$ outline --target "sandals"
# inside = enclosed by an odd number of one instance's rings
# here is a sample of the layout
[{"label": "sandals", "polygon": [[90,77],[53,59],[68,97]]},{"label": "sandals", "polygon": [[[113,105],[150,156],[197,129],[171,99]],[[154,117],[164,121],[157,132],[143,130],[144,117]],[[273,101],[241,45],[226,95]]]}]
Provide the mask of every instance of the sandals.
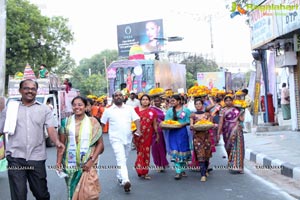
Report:
[{"label": "sandals", "polygon": [[187,176],[186,172],[182,172],[180,173],[182,177],[187,177]]},{"label": "sandals", "polygon": [[151,178],[148,174],[144,175],[142,175],[138,174],[138,178],[139,177],[146,180],[151,180]]},{"label": "sandals", "polygon": [[147,173],[143,178],[146,180],[151,180],[151,178]]},{"label": "sandals", "polygon": [[131,183],[130,182],[126,182],[124,185],[124,190],[126,193],[130,192],[131,188]]},{"label": "sandals", "polygon": [[177,180],[181,179],[182,176],[181,173],[176,173],[175,177],[174,175],[175,180]]},{"label": "sandals", "polygon": [[202,182],[206,182],[207,181],[207,177],[206,176],[202,176],[200,180]]}]

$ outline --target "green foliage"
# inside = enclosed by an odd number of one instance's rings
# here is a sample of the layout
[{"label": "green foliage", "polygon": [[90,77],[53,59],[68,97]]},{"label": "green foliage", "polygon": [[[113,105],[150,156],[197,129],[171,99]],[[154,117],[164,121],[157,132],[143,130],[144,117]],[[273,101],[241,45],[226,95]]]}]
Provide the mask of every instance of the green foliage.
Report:
[{"label": "green foliage", "polygon": [[[80,83],[80,89],[81,95],[85,95],[84,96],[91,94],[98,96],[100,96],[107,93],[107,89],[105,76],[104,76],[100,74],[91,74],[93,75],[89,76],[86,78],[81,82]],[[73,85],[78,85],[76,84],[75,84]],[[75,81],[74,83],[76,83]]]},{"label": "green foliage", "polygon": [[87,58],[83,59],[79,62],[79,66],[76,69],[76,71],[81,71],[79,72],[85,76],[88,76],[89,74],[89,69],[91,70],[91,74],[105,74],[105,64],[107,68],[108,66],[112,61],[117,60],[117,56],[118,54],[116,50],[105,50],[100,53],[95,55],[90,58]]},{"label": "green foliage", "polygon": [[[80,89],[82,95],[94,94],[98,96],[107,93],[106,70],[105,70],[113,61],[117,60],[118,56],[118,52],[115,50],[105,50],[100,53],[95,55],[90,58],[86,58],[81,60],[77,68],[73,69],[72,74],[71,82],[72,82],[74,88]],[[89,76],[89,72],[91,72],[91,76]]]},{"label": "green foliage", "polygon": [[76,63],[74,59],[70,57],[70,55],[69,53],[62,58],[61,58],[57,64],[57,67],[52,68],[51,71],[52,72],[59,76],[62,80],[64,76],[70,74],[73,69],[75,69]]},{"label": "green foliage", "polygon": [[52,67],[56,67],[69,53],[66,48],[73,40],[73,34],[67,26],[68,20],[62,17],[57,17],[49,18],[42,15],[38,7],[25,0],[7,0],[7,12],[6,59],[6,75],[14,74],[18,71],[23,71],[26,63],[29,63],[37,74],[39,66],[43,63],[47,65],[50,71]]},{"label": "green foliage", "polygon": [[200,72],[216,72],[220,71],[216,62],[212,60],[208,59],[205,59],[201,54],[200,56],[196,55],[191,55],[184,59],[181,63],[186,65],[186,71],[187,69],[186,78],[186,82],[187,88],[190,88],[197,80],[197,73]]}]

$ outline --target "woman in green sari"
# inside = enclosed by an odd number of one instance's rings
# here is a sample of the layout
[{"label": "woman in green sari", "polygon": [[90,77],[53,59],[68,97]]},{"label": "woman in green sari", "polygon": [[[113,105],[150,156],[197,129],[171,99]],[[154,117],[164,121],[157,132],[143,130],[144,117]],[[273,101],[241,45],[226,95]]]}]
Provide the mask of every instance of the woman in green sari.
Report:
[{"label": "woman in green sari", "polygon": [[[98,157],[104,150],[101,127],[98,121],[93,117],[88,117],[85,112],[86,111],[87,101],[84,97],[78,96],[72,100],[72,108],[74,114],[67,119],[66,125],[60,132],[60,140],[66,145],[66,149],[64,153],[58,153],[59,160],[57,164],[58,167],[63,167],[63,171],[67,174],[66,180],[68,192],[68,199],[98,199],[101,191],[96,166],[98,162]],[[85,181],[93,179],[92,187]],[[88,184],[90,188],[87,188]],[[85,193],[81,191],[87,191]]]}]

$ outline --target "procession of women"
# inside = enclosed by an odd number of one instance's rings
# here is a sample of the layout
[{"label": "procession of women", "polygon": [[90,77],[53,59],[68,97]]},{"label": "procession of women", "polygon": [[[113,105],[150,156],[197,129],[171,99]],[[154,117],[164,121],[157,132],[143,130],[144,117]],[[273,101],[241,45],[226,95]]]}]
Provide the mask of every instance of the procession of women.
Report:
[{"label": "procession of women", "polygon": [[[210,160],[216,151],[217,146],[222,138],[227,155],[223,157],[227,159],[227,168],[229,173],[244,174],[244,157],[245,151],[243,134],[245,113],[250,105],[246,100],[247,90],[227,91],[195,85],[188,90],[186,94],[175,93],[171,89],[155,88],[146,93],[135,94],[135,92],[130,92],[130,100],[138,99],[139,104],[126,104],[127,99],[118,89],[113,95],[113,100],[109,106],[105,97],[95,98],[88,96],[86,100],[82,97],[76,97],[71,105],[77,102],[80,107],[74,107],[75,117],[78,112],[83,116],[90,116],[91,121],[89,130],[92,138],[92,143],[90,150],[87,143],[86,148],[90,154],[89,158],[85,153],[82,159],[86,159],[83,171],[94,171],[92,166],[98,162],[96,157],[104,150],[101,134],[108,132],[110,142],[114,151],[117,163],[117,178],[120,185],[124,187],[125,192],[130,192],[131,185],[126,162],[131,145],[136,152],[136,158],[134,166],[137,175],[140,179],[151,180],[150,170],[159,173],[172,172],[176,181],[188,176],[188,171],[199,171],[199,182],[206,182],[213,168],[210,164]],[[64,171],[68,175],[66,179],[69,198],[79,194],[77,187],[85,187],[80,178],[77,171]],[[66,166],[70,166],[70,153],[75,149],[69,143],[76,144],[71,134],[84,130],[70,118],[64,129],[70,132],[68,143],[61,139],[67,146],[69,158],[64,160]],[[97,184],[93,190],[96,198],[101,190]],[[99,183],[98,176],[94,173],[94,182]],[[128,134],[122,136],[117,132]],[[152,158],[154,165],[150,165]],[[84,144],[84,143],[84,138],[80,138]],[[102,132],[100,126],[100,122],[102,126]],[[125,137],[126,142],[122,141]]]},{"label": "procession of women", "polygon": [[[247,89],[239,90],[235,92],[231,91],[219,90],[215,88],[211,88],[201,85],[195,85],[189,89],[186,94],[175,93],[171,89],[165,90],[161,88],[154,88],[147,94],[144,93],[136,94],[132,92],[140,102],[139,106],[133,106],[140,119],[142,136],[138,136],[134,135],[132,140],[134,148],[137,152],[137,156],[135,164],[136,171],[138,176],[143,179],[150,180],[149,170],[154,170],[160,173],[166,171],[166,169],[174,169],[174,179],[179,180],[183,177],[187,176],[186,170],[200,171],[200,181],[205,182],[213,168],[209,166],[211,158],[216,150],[215,146],[219,144],[220,136],[223,140],[225,149],[227,153],[228,163],[228,170],[232,173],[243,173],[244,147],[244,142],[243,135],[245,114],[250,106],[250,102],[245,100],[247,93]],[[205,127],[197,124],[200,122],[211,125]],[[152,157],[154,166],[150,165]],[[137,129],[133,128],[132,133]],[[179,124],[172,125],[174,122]],[[171,124],[167,123],[171,120]]]}]

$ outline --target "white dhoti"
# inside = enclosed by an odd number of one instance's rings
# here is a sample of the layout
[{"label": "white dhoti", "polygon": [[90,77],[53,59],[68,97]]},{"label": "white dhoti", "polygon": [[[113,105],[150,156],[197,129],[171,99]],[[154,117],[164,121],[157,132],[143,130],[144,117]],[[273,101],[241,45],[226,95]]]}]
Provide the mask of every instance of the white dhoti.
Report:
[{"label": "white dhoti", "polygon": [[121,141],[111,141],[111,144],[116,158],[118,170],[117,168],[117,176],[118,180],[121,180],[123,186],[126,182],[130,182],[129,178],[128,173],[127,165],[126,164],[129,153],[131,149],[131,143],[127,144],[124,145]]}]

